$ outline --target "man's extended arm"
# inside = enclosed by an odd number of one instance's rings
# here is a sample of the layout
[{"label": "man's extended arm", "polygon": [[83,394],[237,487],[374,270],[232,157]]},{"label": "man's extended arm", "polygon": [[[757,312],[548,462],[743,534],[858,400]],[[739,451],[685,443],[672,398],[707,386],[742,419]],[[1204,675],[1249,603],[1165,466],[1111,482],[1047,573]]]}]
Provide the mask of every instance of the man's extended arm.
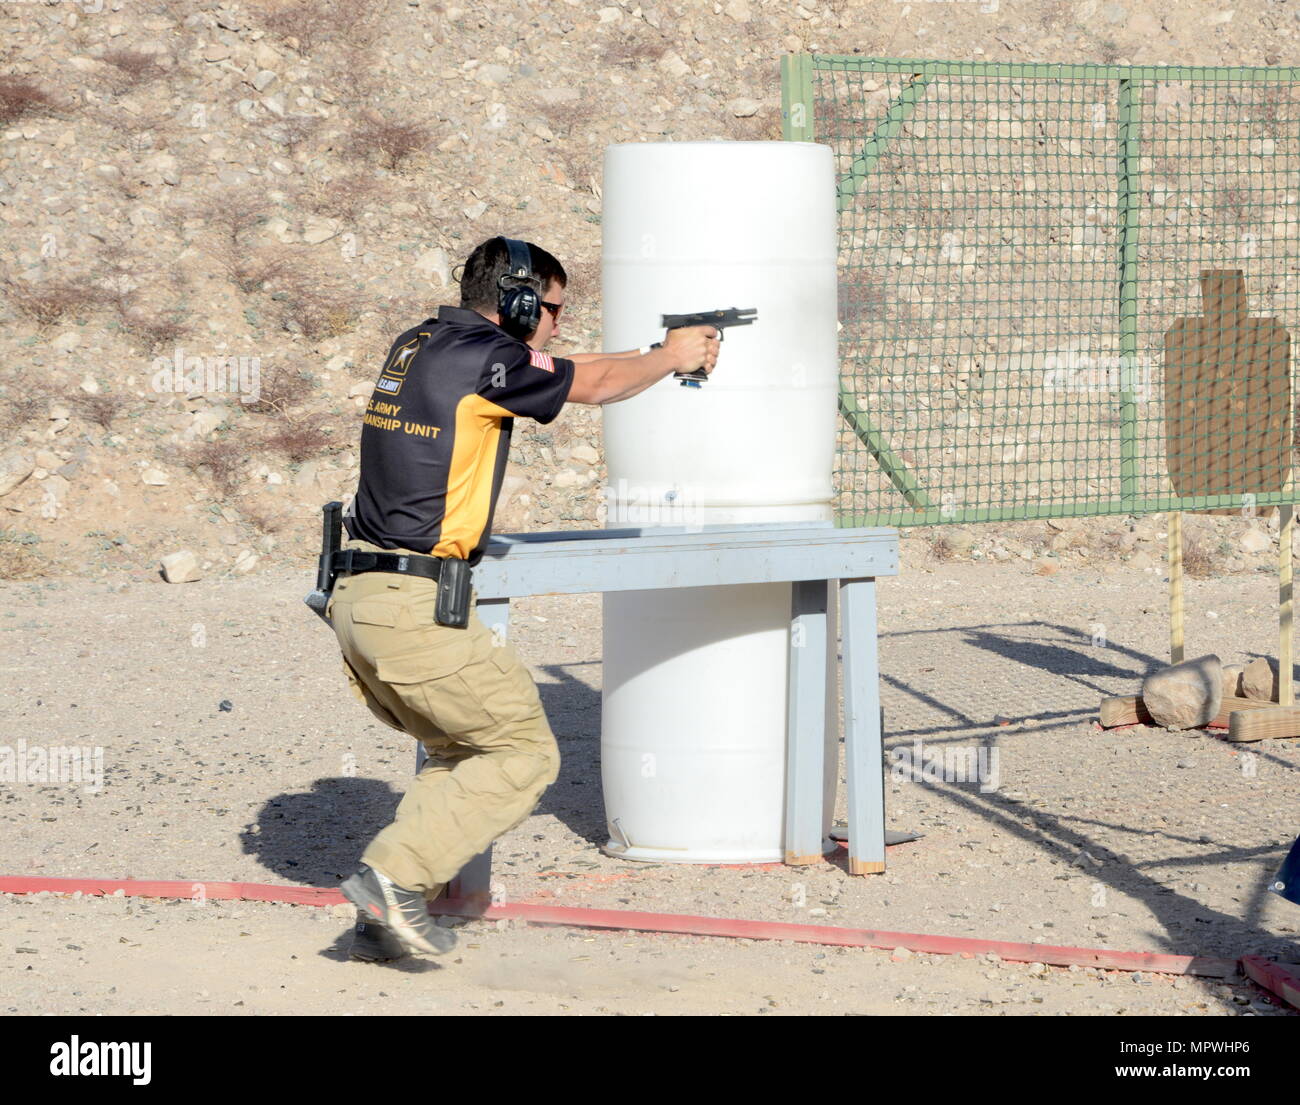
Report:
[{"label": "man's extended arm", "polygon": [[641,356],[640,350],[630,350],[625,352],[605,353],[594,353],[572,354],[564,355],[576,364],[585,364],[604,359],[622,359]]},{"label": "man's extended arm", "polygon": [[579,354],[568,358],[576,365],[567,401],[599,405],[623,400],[638,394],[674,371],[693,371],[701,367],[709,372],[716,363],[718,345],[715,328],[709,326],[671,330],[662,347],[645,354],[635,351],[606,354]]}]

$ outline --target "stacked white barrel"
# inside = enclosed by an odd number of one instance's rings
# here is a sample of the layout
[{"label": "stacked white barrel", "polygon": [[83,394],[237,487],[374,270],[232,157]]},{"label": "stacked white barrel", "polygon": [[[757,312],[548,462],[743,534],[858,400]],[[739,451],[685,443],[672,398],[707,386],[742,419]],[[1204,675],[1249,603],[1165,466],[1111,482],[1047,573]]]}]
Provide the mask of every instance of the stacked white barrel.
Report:
[{"label": "stacked white barrel", "polygon": [[[835,181],[831,149],[811,143],[682,142],[610,146],[605,158],[603,283],[604,347],[614,352],[662,339],[661,315],[730,307],[757,308],[756,323],[726,330],[717,369],[700,388],[681,387],[671,376],[632,399],[602,407],[608,477],[606,526],[613,528],[829,520],[837,406]],[[786,583],[607,593],[604,599],[602,774],[611,853],[634,859],[687,862],[768,862],[782,859],[790,586]]]}]

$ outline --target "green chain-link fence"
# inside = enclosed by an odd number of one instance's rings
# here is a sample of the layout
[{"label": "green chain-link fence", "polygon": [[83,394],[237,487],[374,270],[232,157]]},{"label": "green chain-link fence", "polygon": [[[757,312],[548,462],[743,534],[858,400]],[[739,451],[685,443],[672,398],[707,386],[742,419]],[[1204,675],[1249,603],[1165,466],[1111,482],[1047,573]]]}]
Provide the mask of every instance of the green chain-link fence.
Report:
[{"label": "green chain-link fence", "polygon": [[1300,330],[1300,70],[972,63],[793,54],[782,62],[785,138],[829,144],[835,155],[840,219],[841,413],[836,508],[839,525],[906,525],[1214,508],[1243,509],[1294,501],[1290,336]]}]

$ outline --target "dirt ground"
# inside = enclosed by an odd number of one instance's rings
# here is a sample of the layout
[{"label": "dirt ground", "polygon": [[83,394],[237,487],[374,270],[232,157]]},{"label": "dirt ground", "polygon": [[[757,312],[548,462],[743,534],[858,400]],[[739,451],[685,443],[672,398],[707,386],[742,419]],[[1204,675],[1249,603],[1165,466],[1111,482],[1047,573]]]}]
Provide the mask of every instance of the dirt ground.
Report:
[{"label": "dirt ground", "polygon": [[[924,834],[891,850],[885,875],[850,878],[840,857],[810,869],[633,865],[605,856],[599,773],[600,605],[598,596],[533,598],[514,604],[512,638],[535,674],[564,758],[561,776],[529,819],[497,843],[494,879],[508,900],[746,918],[1229,958],[1255,952],[1295,960],[1300,911],[1264,889],[1297,831],[1298,740],[1236,748],[1209,735],[1140,728],[1102,732],[1092,723],[1102,694],[1135,693],[1142,674],[1165,660],[1164,585],[1158,575],[1116,566],[1063,570],[1047,578],[1019,565],[934,563],[908,539],[902,576],[880,583],[882,680],[888,748],[997,748],[998,786],[889,779],[889,827]],[[0,697],[6,744],[101,746],[104,786],[92,793],[76,782],[3,784],[0,874],[260,882],[334,887],[394,808],[413,766],[413,748],[348,696],[331,633],[301,602],[309,578],[285,572],[170,586],[141,577],[0,584],[5,653]],[[380,967],[347,962],[348,910],[271,904],[4,895],[0,900],[0,1008],[15,1013],[849,1013],[1287,1015],[1251,984],[809,945],[468,922],[453,956]],[[1275,651],[1275,579],[1263,574],[1188,582],[1188,648],[1234,662]]]}]

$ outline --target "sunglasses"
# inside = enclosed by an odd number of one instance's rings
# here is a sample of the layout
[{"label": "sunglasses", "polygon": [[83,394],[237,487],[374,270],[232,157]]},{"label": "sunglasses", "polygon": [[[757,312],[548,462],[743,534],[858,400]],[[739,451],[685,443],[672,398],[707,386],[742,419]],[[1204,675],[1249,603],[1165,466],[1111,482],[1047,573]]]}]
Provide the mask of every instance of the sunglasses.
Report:
[{"label": "sunglasses", "polygon": [[541,306],[547,310],[551,315],[554,321],[558,321],[561,312],[564,304],[555,304],[544,301],[541,301]]}]

